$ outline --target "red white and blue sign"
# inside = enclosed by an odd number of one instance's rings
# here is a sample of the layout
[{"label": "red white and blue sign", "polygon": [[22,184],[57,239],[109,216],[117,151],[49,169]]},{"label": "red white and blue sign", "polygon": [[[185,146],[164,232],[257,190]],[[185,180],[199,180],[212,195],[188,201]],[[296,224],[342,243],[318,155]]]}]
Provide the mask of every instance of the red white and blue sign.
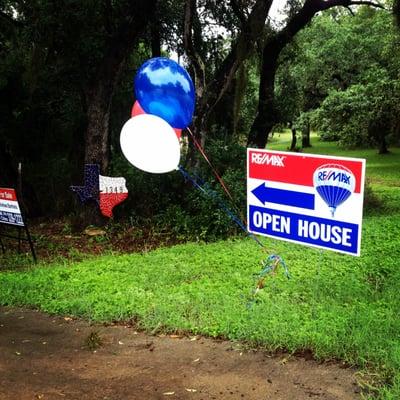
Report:
[{"label": "red white and blue sign", "polygon": [[360,255],[365,169],[365,160],[361,159],[264,150],[260,149],[247,149],[247,190],[248,232],[296,243],[358,256]]},{"label": "red white and blue sign", "polygon": [[71,186],[71,190],[77,194],[82,203],[93,201],[98,204],[101,212],[104,216],[111,218],[113,217],[113,208],[125,200],[128,196],[128,191],[126,187],[126,180],[122,177],[109,177],[100,175],[100,166],[97,164],[86,164],[84,172],[84,186]]},{"label": "red white and blue sign", "polygon": [[17,198],[15,189],[11,188],[0,188],[0,223],[19,226],[24,226],[24,223],[19,204]]}]

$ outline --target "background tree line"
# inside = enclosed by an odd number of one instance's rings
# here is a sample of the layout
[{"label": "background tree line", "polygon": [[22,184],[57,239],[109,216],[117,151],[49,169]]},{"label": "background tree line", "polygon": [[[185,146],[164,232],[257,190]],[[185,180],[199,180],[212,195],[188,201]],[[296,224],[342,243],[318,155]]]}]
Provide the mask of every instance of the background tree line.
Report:
[{"label": "background tree line", "polygon": [[[269,16],[272,0],[187,0],[103,1],[52,0],[15,1],[0,0],[0,146],[1,184],[16,186],[18,162],[23,164],[24,197],[32,216],[57,216],[72,212],[79,207],[74,201],[68,185],[81,183],[84,162],[100,163],[103,174],[127,176],[130,193],[129,201],[117,210],[117,217],[129,216],[132,221],[157,216],[157,221],[181,221],[170,227],[199,227],[200,232],[210,231],[221,235],[220,217],[206,199],[202,199],[176,174],[154,176],[135,170],[124,160],[119,147],[119,134],[134,101],[133,78],[138,67],[149,57],[174,53],[187,67],[195,82],[197,94],[196,112],[192,129],[241,203],[244,199],[244,145],[264,147],[271,132],[279,126],[290,127],[293,133],[292,149],[310,146],[309,134],[311,129],[318,129],[325,140],[336,140],[345,146],[377,146],[383,154],[390,144],[400,144],[399,95],[399,38],[393,21],[398,9],[397,3],[341,0],[290,0],[286,3],[284,20],[274,24]],[[211,182],[211,175],[190,143],[183,162]]]}]

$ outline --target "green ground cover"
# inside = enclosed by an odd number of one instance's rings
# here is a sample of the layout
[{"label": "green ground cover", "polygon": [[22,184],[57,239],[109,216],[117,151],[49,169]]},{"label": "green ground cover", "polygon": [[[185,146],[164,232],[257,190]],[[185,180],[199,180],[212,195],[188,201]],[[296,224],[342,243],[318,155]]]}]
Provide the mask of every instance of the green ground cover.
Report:
[{"label": "green ground cover", "polygon": [[[320,143],[313,137],[314,147],[309,151],[327,154],[367,157],[367,173],[374,191],[380,199],[380,207],[367,213],[364,220],[361,258],[343,255],[267,239],[263,240],[270,253],[281,254],[289,267],[293,279],[287,280],[281,270],[275,277],[270,277],[253,302],[252,295],[263,254],[252,240],[247,238],[208,244],[186,244],[141,254],[113,255],[91,258],[79,263],[42,265],[24,271],[0,273],[0,304],[34,306],[51,313],[80,316],[94,321],[105,321],[135,319],[144,329],[155,332],[183,330],[214,336],[222,336],[272,350],[283,349],[290,351],[311,349],[317,358],[344,360],[359,367],[374,396],[384,399],[400,399],[400,270],[398,266],[400,255],[399,225],[400,221],[400,150],[394,148],[389,156],[378,156],[374,150],[350,151],[337,150],[334,144]],[[288,144],[276,138],[270,148],[285,150]]]}]

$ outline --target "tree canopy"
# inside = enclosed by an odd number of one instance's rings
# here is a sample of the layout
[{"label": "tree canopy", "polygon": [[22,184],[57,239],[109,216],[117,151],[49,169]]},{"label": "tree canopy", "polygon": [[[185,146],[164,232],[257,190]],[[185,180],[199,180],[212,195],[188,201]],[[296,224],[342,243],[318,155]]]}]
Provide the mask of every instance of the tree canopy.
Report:
[{"label": "tree canopy", "polygon": [[[386,152],[388,144],[400,142],[399,101],[399,32],[394,23],[399,3],[343,0],[321,0],[287,1],[284,19],[277,25],[270,22],[271,0],[233,0],[226,2],[207,0],[79,1],[25,0],[0,0],[0,156],[3,185],[14,185],[17,178],[17,164],[22,161],[26,194],[32,214],[41,215],[51,210],[61,213],[71,210],[71,200],[65,193],[70,184],[81,179],[83,163],[100,163],[103,172],[127,173],[119,147],[119,131],[129,116],[134,99],[133,78],[138,67],[148,58],[161,55],[177,57],[192,75],[197,91],[196,111],[192,127],[195,136],[206,146],[265,146],[274,127],[287,124],[296,132],[303,132],[303,147],[309,145],[309,129],[318,129],[325,140],[338,140],[345,146],[378,146],[381,152]],[[198,167],[198,155],[191,146],[183,162]],[[222,171],[234,168],[236,160],[222,162]]]}]

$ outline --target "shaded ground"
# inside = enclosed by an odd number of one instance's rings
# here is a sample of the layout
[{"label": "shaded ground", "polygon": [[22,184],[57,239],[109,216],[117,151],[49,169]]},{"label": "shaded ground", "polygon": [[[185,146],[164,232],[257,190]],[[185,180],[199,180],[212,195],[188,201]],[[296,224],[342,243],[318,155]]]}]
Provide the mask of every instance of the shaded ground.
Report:
[{"label": "shaded ground", "polygon": [[[32,221],[29,229],[34,242],[35,251],[39,261],[51,261],[60,257],[78,261],[88,255],[100,255],[106,252],[127,253],[148,251],[163,246],[170,246],[181,242],[170,234],[161,230],[156,230],[151,226],[131,226],[127,224],[110,224],[103,228],[87,228],[82,232],[73,230],[70,221],[66,219],[47,222]],[[20,252],[23,258],[19,257],[17,263],[15,259],[18,255],[18,241],[2,237],[2,241],[6,250],[5,255],[0,254],[0,269],[11,269],[31,263],[32,259],[28,242],[21,242]],[[0,224],[0,233],[18,236],[18,230],[14,227]],[[21,235],[25,238],[25,231]]]},{"label": "shaded ground", "polygon": [[[97,400],[200,399],[295,400],[311,399],[338,400],[359,399],[359,390],[355,382],[354,371],[339,364],[331,363],[319,364],[308,357],[298,358],[285,355],[271,356],[262,352],[247,351],[235,343],[205,339],[201,337],[170,337],[150,336],[135,331],[134,327],[93,325],[86,322],[67,318],[49,316],[35,311],[0,307],[0,400],[64,399]],[[103,343],[93,352],[87,346],[98,344],[99,340]]]}]

